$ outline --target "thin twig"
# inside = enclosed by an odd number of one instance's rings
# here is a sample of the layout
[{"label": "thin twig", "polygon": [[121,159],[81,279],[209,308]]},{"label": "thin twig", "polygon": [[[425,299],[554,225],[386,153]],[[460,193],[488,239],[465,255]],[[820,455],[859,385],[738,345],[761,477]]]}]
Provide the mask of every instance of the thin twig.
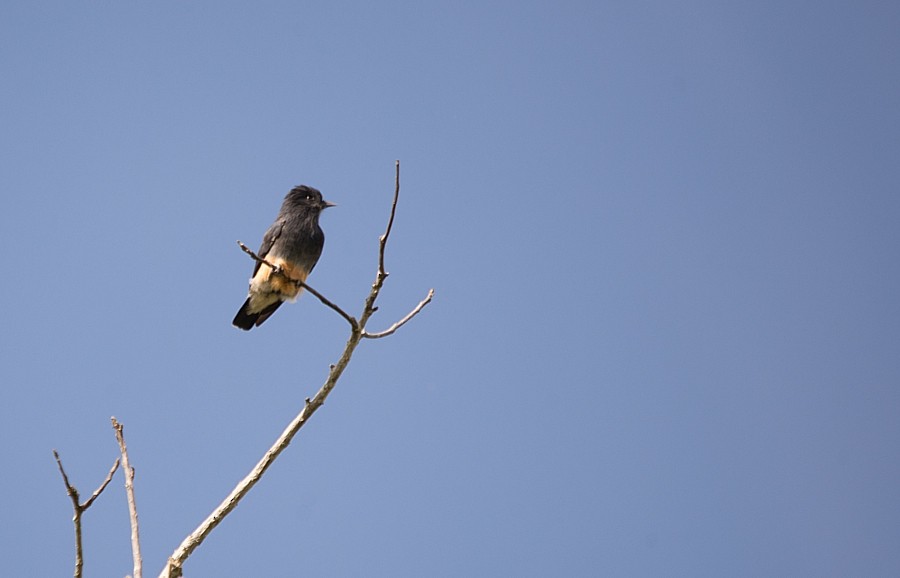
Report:
[{"label": "thin twig", "polygon": [[114,474],[118,468],[121,461],[117,458],[114,463],[103,482],[101,484],[93,493],[89,499],[82,505],[82,509],[85,510],[90,507],[93,503],[105,489],[111,481]]},{"label": "thin twig", "polygon": [[422,301],[411,311],[403,318],[384,331],[377,333],[369,333],[365,331],[363,333],[363,338],[375,339],[389,336],[409,321],[423,309],[432,300],[434,293],[434,289],[430,289],[425,299]]},{"label": "thin twig", "polygon": [[125,485],[130,517],[133,560],[134,567],[132,577],[135,578],[142,578],[142,560],[140,548],[138,517],[133,485],[134,477],[134,468],[130,466],[123,431],[123,425],[118,422],[114,416],[111,420],[121,452],[122,465],[125,477]]},{"label": "thin twig", "polygon": [[364,308],[359,321],[360,329],[364,332],[368,320],[377,309],[375,303],[378,297],[386,279],[389,274],[385,271],[384,260],[385,249],[393,226],[399,196],[400,186],[400,162],[398,159],[395,163],[395,188],[390,215],[385,232],[379,239],[379,263],[377,273],[370,292],[364,304]]},{"label": "thin twig", "polygon": [[384,234],[380,237],[379,248],[379,275],[384,278],[389,274],[385,271],[384,260],[385,248],[394,223],[400,188],[400,162],[398,159],[395,163],[395,188],[389,220]]},{"label": "thin twig", "polygon": [[237,242],[241,249],[257,262],[266,265],[272,270],[272,274],[277,275],[288,281],[293,283],[297,286],[305,289],[316,297],[324,304],[332,309],[342,316],[354,329],[357,325],[357,321],[338,306],[329,300],[316,290],[303,281],[291,277],[286,274],[280,266],[274,265],[265,259],[259,256],[243,243],[239,239]]},{"label": "thin twig", "polygon": [[80,503],[80,499],[79,492],[70,482],[61,462],[58,452],[53,449],[53,454],[55,458],[69,496],[72,501],[74,513],[73,522],[75,527],[76,549],[76,561],[74,574],[75,578],[81,578],[83,573],[83,557],[82,528],[81,519],[82,515],[105,489],[110,482],[119,465],[119,460],[116,459],[106,478],[87,501]]}]

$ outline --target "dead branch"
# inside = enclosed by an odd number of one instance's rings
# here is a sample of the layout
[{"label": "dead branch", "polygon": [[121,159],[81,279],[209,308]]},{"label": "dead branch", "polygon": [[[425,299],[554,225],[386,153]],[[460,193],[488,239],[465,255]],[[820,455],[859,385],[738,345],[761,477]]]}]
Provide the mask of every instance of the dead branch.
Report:
[{"label": "dead branch", "polygon": [[384,257],[386,245],[394,223],[400,188],[400,164],[398,159],[395,163],[395,187],[390,216],[386,228],[385,233],[379,238],[379,273],[383,278],[389,274],[385,271],[384,262]]},{"label": "dead branch", "polygon": [[[303,407],[250,472],[194,531],[176,548],[159,578],[180,578],[183,574],[182,565],[212,531],[238,504],[247,494],[315,412],[323,405],[347,366],[355,349],[364,337],[376,338],[390,335],[417,314],[431,301],[433,290],[429,291],[428,297],[404,318],[384,332],[373,334],[365,333],[365,326],[371,316],[377,309],[375,302],[388,274],[384,269],[384,255],[386,246],[394,221],[399,193],[399,161],[397,161],[394,194],[389,221],[384,234],[379,238],[379,262],[375,279],[358,321],[304,283],[290,279],[315,295],[324,304],[337,312],[348,321],[351,327],[350,335],[343,351],[337,362],[330,366],[330,371],[324,383],[312,399],[307,398]],[[255,260],[272,268],[275,274],[283,274],[280,270],[248,249],[244,244],[239,242],[243,250]]]},{"label": "dead branch", "polygon": [[130,518],[133,561],[134,566],[132,574],[133,578],[142,578],[142,560],[140,547],[138,517],[133,485],[134,477],[134,468],[130,466],[123,431],[123,425],[118,422],[114,416],[111,420],[120,449],[121,455],[122,465],[125,477],[125,486]]},{"label": "dead branch", "polygon": [[386,330],[381,332],[375,333],[363,332],[363,338],[375,339],[385,337],[391,335],[398,329],[404,325],[420,312],[432,299],[434,294],[434,290],[430,289],[425,299],[424,299],[412,310],[403,318],[399,321],[395,323]]},{"label": "dead branch", "polygon": [[83,573],[83,557],[82,528],[81,519],[82,515],[93,503],[105,489],[110,482],[119,465],[119,461],[117,458],[112,467],[104,480],[87,501],[80,503],[80,498],[78,490],[71,484],[61,462],[58,452],[54,448],[53,453],[61,475],[72,503],[74,512],[73,521],[75,529],[76,547],[76,556],[74,578],[81,578]]}]

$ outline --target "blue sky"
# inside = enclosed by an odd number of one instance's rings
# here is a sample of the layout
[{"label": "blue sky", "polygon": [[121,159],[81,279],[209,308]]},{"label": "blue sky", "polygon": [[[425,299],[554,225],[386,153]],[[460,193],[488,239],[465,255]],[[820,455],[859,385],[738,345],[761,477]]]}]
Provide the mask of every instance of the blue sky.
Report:
[{"label": "blue sky", "polygon": [[[336,576],[890,576],[900,574],[900,162],[900,9],[885,3],[526,2],[514,3],[99,3],[8,3],[0,9],[0,125],[4,323],[0,335],[0,495],[4,495],[2,559],[19,558],[32,575],[63,576],[73,569],[71,510],[50,451],[58,448],[74,484],[88,495],[118,455],[109,416],[123,421],[136,477],[146,575],[156,575],[166,557],[248,471],[324,378],[346,342],[346,322],[306,296],[248,334],[230,327],[253,266],[234,241],[256,247],[289,188],[311,184],[339,206],[324,213],[325,251],[309,283],[356,314],[375,274],[378,238],[388,216],[395,158],[402,161],[402,197],[386,265],[391,273],[371,329],[387,327],[435,287],[435,302],[394,337],[362,344],[334,393],[253,492],[185,565],[187,576],[313,575]],[[121,576],[131,571],[128,520],[121,476],[84,516],[87,576]]]}]

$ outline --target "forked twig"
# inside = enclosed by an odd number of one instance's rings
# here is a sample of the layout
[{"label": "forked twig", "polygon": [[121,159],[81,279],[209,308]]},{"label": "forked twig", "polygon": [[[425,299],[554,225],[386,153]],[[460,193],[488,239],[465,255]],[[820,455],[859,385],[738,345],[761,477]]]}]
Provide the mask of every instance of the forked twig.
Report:
[{"label": "forked twig", "polygon": [[117,458],[112,467],[104,480],[87,501],[80,503],[80,498],[78,490],[71,484],[61,462],[58,452],[54,448],[53,453],[66,488],[73,505],[74,514],[73,521],[75,529],[76,549],[76,557],[74,574],[75,578],[81,578],[83,574],[83,553],[82,530],[81,518],[83,513],[87,510],[111,482],[112,478],[119,466],[119,461]]}]

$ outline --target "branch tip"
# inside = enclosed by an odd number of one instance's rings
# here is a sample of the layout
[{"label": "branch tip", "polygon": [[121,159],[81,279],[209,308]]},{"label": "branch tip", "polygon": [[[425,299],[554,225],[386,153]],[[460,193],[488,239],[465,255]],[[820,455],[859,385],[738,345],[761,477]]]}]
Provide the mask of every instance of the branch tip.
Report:
[{"label": "branch tip", "polygon": [[418,305],[399,321],[395,323],[385,331],[374,333],[363,332],[363,337],[373,339],[381,338],[391,335],[408,322],[420,312],[430,303],[434,295],[434,290],[433,288],[429,290],[427,295]]},{"label": "branch tip", "polygon": [[111,421],[116,434],[117,441],[120,448],[121,456],[121,463],[125,477],[125,486],[130,518],[133,561],[134,566],[132,574],[133,578],[142,578],[142,558],[140,549],[138,515],[133,485],[135,469],[130,465],[123,431],[125,427],[112,416]]}]

